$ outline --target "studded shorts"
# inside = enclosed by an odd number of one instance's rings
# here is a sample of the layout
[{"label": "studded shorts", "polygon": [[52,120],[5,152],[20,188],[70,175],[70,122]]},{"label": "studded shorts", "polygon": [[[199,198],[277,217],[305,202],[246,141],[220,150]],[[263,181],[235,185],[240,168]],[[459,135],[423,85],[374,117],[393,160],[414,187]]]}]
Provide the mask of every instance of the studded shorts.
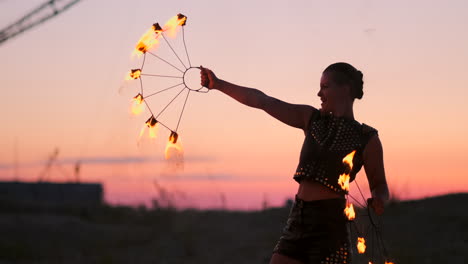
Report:
[{"label": "studded shorts", "polygon": [[347,220],[343,213],[345,206],[345,200],[340,198],[314,201],[304,201],[296,197],[285,227],[281,236],[273,252],[280,254],[299,260],[304,263],[309,263],[332,264],[338,263],[342,264],[351,263],[351,254],[348,229]]}]

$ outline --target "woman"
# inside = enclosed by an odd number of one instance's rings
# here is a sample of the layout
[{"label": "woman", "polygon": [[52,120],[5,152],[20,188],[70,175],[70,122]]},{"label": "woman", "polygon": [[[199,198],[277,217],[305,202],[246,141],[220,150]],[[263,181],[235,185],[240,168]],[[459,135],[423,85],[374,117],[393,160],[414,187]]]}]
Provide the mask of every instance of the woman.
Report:
[{"label": "woman", "polygon": [[[217,78],[211,70],[201,67],[201,84],[207,88],[221,91],[245,105],[263,110],[281,122],[304,131],[305,137],[300,156],[300,160],[294,178],[299,184],[294,204],[283,232],[273,252],[270,264],[297,263],[350,263],[351,253],[347,220],[343,213],[346,203],[345,196],[346,192],[338,183],[339,175],[346,172],[350,174],[351,182],[355,177],[357,172],[364,166],[372,196],[368,203],[380,216],[384,210],[384,203],[390,198],[384,171],[382,146],[376,130],[369,126],[361,124],[354,119],[353,104],[355,99],[361,99],[363,95],[363,86],[362,73],[349,64],[340,62],[327,66],[322,75],[318,95],[322,102],[320,110],[308,105],[300,105],[290,104],[269,96],[256,89],[239,86]],[[343,163],[343,157],[356,150],[353,160],[354,167],[351,171]]]}]

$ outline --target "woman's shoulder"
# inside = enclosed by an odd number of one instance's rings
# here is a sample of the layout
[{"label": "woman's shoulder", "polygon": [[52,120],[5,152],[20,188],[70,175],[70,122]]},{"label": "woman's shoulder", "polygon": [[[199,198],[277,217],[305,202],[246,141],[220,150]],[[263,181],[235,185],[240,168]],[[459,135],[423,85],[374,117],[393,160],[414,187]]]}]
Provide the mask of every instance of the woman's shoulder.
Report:
[{"label": "woman's shoulder", "polygon": [[361,128],[361,140],[364,146],[368,145],[367,144],[373,137],[378,136],[378,130],[373,127],[368,125],[364,123],[362,123]]}]

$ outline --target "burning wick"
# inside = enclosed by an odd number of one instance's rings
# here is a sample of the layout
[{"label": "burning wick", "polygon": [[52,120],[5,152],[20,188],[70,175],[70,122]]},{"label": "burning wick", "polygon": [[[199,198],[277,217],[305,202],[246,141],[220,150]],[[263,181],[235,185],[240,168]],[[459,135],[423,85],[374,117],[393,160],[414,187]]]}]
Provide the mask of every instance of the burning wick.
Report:
[{"label": "burning wick", "polygon": [[160,23],[155,23],[154,25],[153,23],[153,28],[152,28],[155,33],[158,34],[162,32],[163,30],[159,24]]},{"label": "burning wick", "polygon": [[126,79],[129,80],[134,79],[136,79],[140,78],[141,74],[141,70],[139,69],[132,69],[129,73],[129,74]]},{"label": "burning wick", "polygon": [[139,93],[139,94],[135,96],[132,100],[131,109],[131,113],[135,115],[137,115],[141,114],[144,110],[144,105],[142,104],[144,99],[143,100],[143,96]]},{"label": "burning wick", "polygon": [[165,152],[165,156],[166,160],[169,160],[171,157],[171,149],[175,149],[177,154],[176,153],[176,157],[179,156],[180,158],[183,153],[183,150],[181,144],[180,146],[180,141],[178,144],[177,142],[178,138],[178,134],[176,132],[172,131],[169,138],[168,142],[166,146]]},{"label": "burning wick", "polygon": [[139,137],[141,138],[144,133],[145,129],[148,128],[149,132],[149,137],[152,138],[156,138],[157,134],[157,126],[156,126],[158,122],[154,117],[155,116],[151,116],[145,123],[145,124],[142,129]]},{"label": "burning wick", "polygon": [[174,144],[176,144],[177,143],[178,135],[177,133],[172,131],[169,138],[169,141],[173,143]]},{"label": "burning wick", "polygon": [[357,244],[358,253],[360,254],[364,254],[366,249],[365,240],[364,238],[360,237],[358,237]]}]

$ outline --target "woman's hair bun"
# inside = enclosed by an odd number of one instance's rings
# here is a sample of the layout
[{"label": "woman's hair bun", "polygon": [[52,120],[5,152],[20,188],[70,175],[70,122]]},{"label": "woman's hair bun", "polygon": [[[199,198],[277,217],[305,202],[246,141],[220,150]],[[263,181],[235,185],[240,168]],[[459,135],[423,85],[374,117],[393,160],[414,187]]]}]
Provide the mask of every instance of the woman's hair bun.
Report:
[{"label": "woman's hair bun", "polygon": [[352,93],[353,98],[361,99],[363,96],[363,73],[351,65],[347,63],[343,62],[340,62],[329,65],[323,72],[332,73],[333,79],[336,83],[340,85],[345,84],[349,85],[351,87]]}]

